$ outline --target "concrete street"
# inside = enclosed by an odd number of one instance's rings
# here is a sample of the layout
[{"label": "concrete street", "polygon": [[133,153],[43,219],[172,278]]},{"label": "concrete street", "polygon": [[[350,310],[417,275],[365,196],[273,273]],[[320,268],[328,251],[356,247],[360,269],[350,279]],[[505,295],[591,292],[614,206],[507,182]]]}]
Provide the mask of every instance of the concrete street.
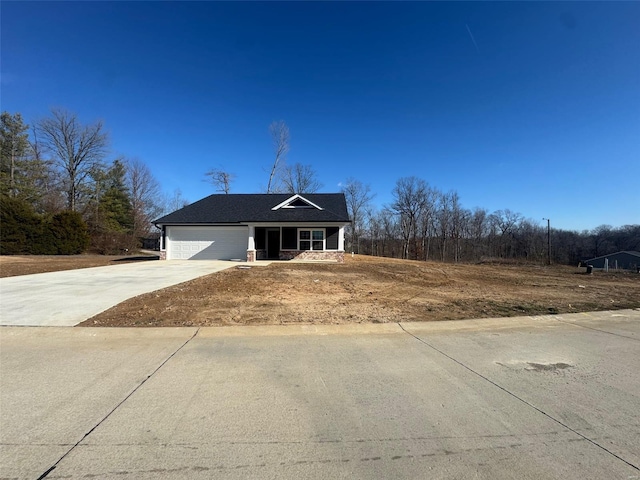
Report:
[{"label": "concrete street", "polygon": [[109,266],[0,278],[0,325],[23,326],[73,326],[132,297],[237,266],[237,262],[211,260],[213,261],[148,261]]},{"label": "concrete street", "polygon": [[447,322],[344,326],[313,326],[132,329],[0,327],[0,478],[35,479],[39,478],[198,479],[339,478],[640,479],[640,309],[582,314]]}]

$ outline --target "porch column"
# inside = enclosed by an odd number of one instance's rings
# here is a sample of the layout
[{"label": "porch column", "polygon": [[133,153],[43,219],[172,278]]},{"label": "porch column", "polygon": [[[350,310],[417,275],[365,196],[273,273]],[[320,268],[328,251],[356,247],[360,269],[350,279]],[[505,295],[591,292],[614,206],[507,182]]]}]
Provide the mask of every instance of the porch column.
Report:
[{"label": "porch column", "polygon": [[248,245],[247,252],[247,262],[256,262],[255,237],[255,228],[253,225],[249,225]]},{"label": "porch column", "polygon": [[159,259],[162,260],[166,260],[167,258],[166,243],[166,226],[162,225],[161,228],[160,236],[159,241]]},{"label": "porch column", "polygon": [[338,246],[338,250],[340,251],[344,251],[344,226],[341,226],[339,229]]}]

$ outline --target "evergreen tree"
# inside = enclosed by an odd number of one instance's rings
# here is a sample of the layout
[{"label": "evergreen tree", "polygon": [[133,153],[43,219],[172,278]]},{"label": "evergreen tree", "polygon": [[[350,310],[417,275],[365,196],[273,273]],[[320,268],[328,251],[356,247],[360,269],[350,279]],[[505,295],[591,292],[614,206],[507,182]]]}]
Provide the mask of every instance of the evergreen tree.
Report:
[{"label": "evergreen tree", "polygon": [[14,116],[7,112],[3,112],[0,116],[0,193],[14,198],[18,196],[21,174],[29,146],[27,130],[29,125],[24,124],[21,115],[17,112]]},{"label": "evergreen tree", "polygon": [[78,212],[64,211],[53,216],[50,221],[49,226],[49,233],[48,237],[55,250],[55,254],[68,255],[73,255],[82,253],[90,245],[90,239],[87,226]]},{"label": "evergreen tree", "polygon": [[41,218],[34,212],[32,207],[28,203],[21,199],[13,198],[8,195],[0,195],[0,255],[6,255],[27,254],[40,253],[36,245],[39,243],[41,228]]},{"label": "evergreen tree", "polygon": [[126,180],[127,168],[121,160],[115,160],[108,170],[101,168],[94,168],[91,175],[93,181],[92,198],[85,213],[89,227],[93,249],[104,254],[118,254],[128,250],[133,251],[137,246],[138,241],[134,233],[134,211],[129,187]]},{"label": "evergreen tree", "polygon": [[32,138],[27,134],[28,126],[23,121],[19,112],[13,115],[3,111],[0,120],[0,195],[21,199],[29,204],[37,213],[54,213],[62,209],[63,205],[60,201],[59,178],[53,170],[51,163],[45,160],[34,129]]},{"label": "evergreen tree", "polygon": [[121,233],[131,233],[134,224],[133,217],[133,212],[129,189],[126,184],[126,166],[119,160],[115,160],[112,166],[107,173],[105,185],[106,189],[99,201],[100,209],[103,213],[107,229]]}]

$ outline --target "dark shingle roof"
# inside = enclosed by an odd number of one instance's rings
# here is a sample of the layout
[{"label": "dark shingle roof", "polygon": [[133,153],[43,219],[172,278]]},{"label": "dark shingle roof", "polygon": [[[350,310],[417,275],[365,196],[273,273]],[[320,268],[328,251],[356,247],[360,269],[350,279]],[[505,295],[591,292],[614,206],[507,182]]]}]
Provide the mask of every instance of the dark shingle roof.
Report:
[{"label": "dark shingle roof", "polygon": [[596,257],[592,258],[588,260],[585,260],[585,262],[601,259],[608,257],[611,257],[616,255],[625,254],[632,256],[640,257],[640,252],[634,251],[617,251],[619,252],[614,252],[609,254]]},{"label": "dark shingle roof", "polygon": [[275,211],[271,209],[284,202],[293,196],[292,194],[214,194],[158,219],[152,223],[166,225],[253,222],[349,222],[345,197],[341,192],[331,194],[301,194],[302,197],[324,209],[320,210],[313,208],[281,208]]}]

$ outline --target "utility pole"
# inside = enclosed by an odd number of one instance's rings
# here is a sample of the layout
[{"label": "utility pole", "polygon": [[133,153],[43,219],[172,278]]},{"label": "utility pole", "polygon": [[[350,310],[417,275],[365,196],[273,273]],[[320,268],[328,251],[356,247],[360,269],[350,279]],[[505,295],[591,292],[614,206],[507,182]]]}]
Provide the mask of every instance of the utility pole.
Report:
[{"label": "utility pole", "polygon": [[550,240],[550,219],[548,218],[543,218],[543,220],[547,220],[547,255],[548,265],[551,265],[551,261]]}]

